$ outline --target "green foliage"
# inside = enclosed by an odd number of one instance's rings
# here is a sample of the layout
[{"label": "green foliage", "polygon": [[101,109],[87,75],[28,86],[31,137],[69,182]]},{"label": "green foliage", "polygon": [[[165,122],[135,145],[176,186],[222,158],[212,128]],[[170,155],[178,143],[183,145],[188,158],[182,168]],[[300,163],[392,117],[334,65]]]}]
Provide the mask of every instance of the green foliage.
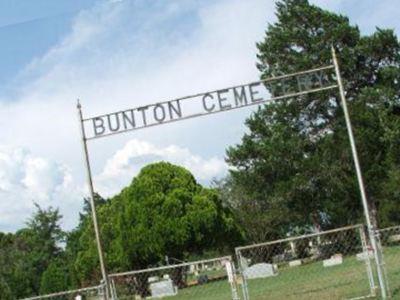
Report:
[{"label": "green foliage", "polygon": [[[212,189],[202,187],[187,169],[163,162],[146,166],[121,193],[108,200],[96,195],[95,199],[107,269],[112,272],[144,268],[163,264],[166,256],[173,260],[182,260],[221,255],[240,243],[273,239],[315,228],[324,229],[361,221],[363,217],[357,184],[340,101],[336,92],[323,92],[269,104],[261,108],[246,121],[248,133],[243,136],[241,143],[227,149],[227,161],[233,168],[229,176]],[[263,78],[331,64],[331,44],[337,49],[365,181],[373,220],[382,227],[400,223],[400,194],[398,186],[400,179],[400,44],[393,31],[378,29],[371,36],[362,36],[356,26],[351,26],[347,17],[331,13],[309,4],[307,0],[282,0],[277,3],[277,22],[268,26],[264,39],[258,45],[258,67]],[[101,277],[89,202],[86,198],[78,227],[66,234],[60,228],[60,213],[54,208],[43,209],[37,206],[37,210],[24,228],[13,234],[0,234],[0,299],[15,299],[99,283]],[[299,258],[307,255],[309,244],[297,243],[296,248]],[[183,279],[179,275],[172,278],[179,287]],[[330,256],[329,249],[320,249],[325,255]],[[146,284],[147,278],[143,277],[138,284]],[[59,246],[65,242],[65,249]]]},{"label": "green foliage", "polygon": [[53,260],[61,256],[62,250],[59,245],[63,238],[64,234],[60,227],[59,222],[61,217],[56,209],[49,208],[45,210],[36,205],[37,210],[32,217],[27,223],[27,228],[22,229],[13,234],[0,234],[0,279],[1,299],[7,299],[8,295],[11,295],[11,299],[21,298],[36,295],[40,292],[40,281],[42,276]]},{"label": "green foliage", "polygon": [[[228,209],[223,207],[216,191],[204,188],[198,184],[190,172],[183,168],[164,162],[149,165],[142,169],[139,175],[133,179],[132,183],[118,195],[111,199],[103,206],[99,208],[98,213],[108,269],[115,271],[138,269],[144,268],[162,263],[166,255],[176,259],[183,260],[192,255],[199,255],[209,250],[224,251],[225,248],[233,246],[241,237],[240,233]],[[81,250],[78,255],[75,265],[82,281],[94,281],[99,279],[97,254],[93,233],[92,224],[88,223],[80,239]]]},{"label": "green foliage", "polygon": [[[225,191],[225,199],[232,204],[244,228],[251,228],[247,235],[252,241],[281,236],[295,226],[325,228],[354,223],[362,220],[362,209],[340,100],[337,92],[322,92],[273,103],[262,107],[245,122],[250,132],[245,134],[240,144],[229,148],[227,152],[227,161],[234,168],[226,182],[220,188]],[[350,25],[348,18],[331,13],[309,4],[307,0],[284,0],[277,3],[277,22],[268,26],[264,40],[258,44],[258,66],[263,78],[331,64],[331,44],[336,47],[340,61],[341,73],[345,80],[346,96],[348,100],[373,219],[387,225],[398,221],[398,190],[394,183],[399,164],[400,151],[398,134],[400,129],[399,119],[400,45],[393,31],[379,29],[370,36],[362,36],[356,26]],[[254,223],[263,224],[255,230]]]},{"label": "green foliage", "polygon": [[59,260],[53,260],[44,272],[41,277],[40,290],[40,294],[46,294],[63,291],[67,290],[69,286],[68,283],[68,272],[66,267],[63,261]]},{"label": "green foliage", "polygon": [[[67,233],[66,238],[66,242],[65,255],[70,288],[76,289],[81,287],[80,281],[77,270],[75,266],[76,261],[79,252],[85,250],[86,245],[80,241],[83,234],[86,229],[93,227],[92,223],[91,214],[91,208],[90,203],[88,198],[84,199],[83,211],[80,215],[79,225],[71,231]],[[107,200],[103,198],[99,195],[95,193],[94,201],[97,209],[106,203]],[[97,259],[93,262],[97,264]],[[98,252],[94,252],[95,256]]]}]

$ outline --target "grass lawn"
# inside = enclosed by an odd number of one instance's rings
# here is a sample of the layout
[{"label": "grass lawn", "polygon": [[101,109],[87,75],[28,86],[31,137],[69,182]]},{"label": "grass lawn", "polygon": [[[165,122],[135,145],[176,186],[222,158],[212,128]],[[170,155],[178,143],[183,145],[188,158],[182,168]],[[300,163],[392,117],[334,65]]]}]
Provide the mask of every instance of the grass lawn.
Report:
[{"label": "grass lawn", "polygon": [[[299,300],[344,299],[348,299],[370,295],[370,290],[366,270],[365,262],[356,260],[355,256],[350,256],[343,259],[343,264],[326,268],[322,266],[322,261],[306,264],[299,266],[290,268],[288,267],[279,269],[278,275],[268,278],[248,280],[248,288],[250,296],[250,300],[265,300],[270,299]],[[225,280],[213,281],[203,285],[198,285],[179,290],[176,296],[163,298],[169,300],[232,300],[230,284]],[[400,246],[384,248],[384,254],[392,299],[400,299]],[[238,289],[239,299],[243,299],[242,295],[241,284]],[[128,297],[122,299],[136,299]],[[378,283],[377,278],[375,280],[376,286]],[[372,299],[379,299],[378,296]],[[374,261],[370,262],[374,265]]]},{"label": "grass lawn", "polygon": [[[364,262],[356,261],[355,256],[344,258],[342,265],[324,268],[321,261],[291,268],[280,269],[277,276],[261,279],[254,279],[248,280],[248,288],[250,296],[250,300],[282,299],[286,300],[297,299],[303,300],[340,299],[349,299],[369,295],[370,290],[366,272],[366,267]],[[202,300],[220,300],[224,299],[228,300],[232,299],[230,285],[226,280],[221,280],[203,285],[179,290],[178,295],[173,297],[165,298],[169,300],[187,300],[191,299]],[[392,299],[400,299],[400,246],[385,248],[384,252]],[[240,287],[239,288],[238,295],[242,298]]]},{"label": "grass lawn", "polygon": [[390,247],[384,247],[384,253],[385,267],[386,267],[389,284],[390,292],[391,290],[392,299],[400,299],[400,246],[394,246]]}]

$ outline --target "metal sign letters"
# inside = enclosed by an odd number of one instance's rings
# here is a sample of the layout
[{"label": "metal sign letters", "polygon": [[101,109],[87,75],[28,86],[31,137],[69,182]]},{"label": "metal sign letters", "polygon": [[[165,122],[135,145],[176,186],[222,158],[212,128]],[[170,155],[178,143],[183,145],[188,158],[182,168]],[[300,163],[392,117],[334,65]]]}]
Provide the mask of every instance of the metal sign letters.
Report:
[{"label": "metal sign letters", "polygon": [[85,127],[88,133],[88,139],[92,139],[144,128],[210,114],[227,111],[248,106],[257,105],[273,100],[288,98],[334,88],[338,87],[332,77],[333,65],[288,75],[279,76],[246,84],[198,94],[176,99],[107,114],[96,116],[88,119],[84,119]]}]

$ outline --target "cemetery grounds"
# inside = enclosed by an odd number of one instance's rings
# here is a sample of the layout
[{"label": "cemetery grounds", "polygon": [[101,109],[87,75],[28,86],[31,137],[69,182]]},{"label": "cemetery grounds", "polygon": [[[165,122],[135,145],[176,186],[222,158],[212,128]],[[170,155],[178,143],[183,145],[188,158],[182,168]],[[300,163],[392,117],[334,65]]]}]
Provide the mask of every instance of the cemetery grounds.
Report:
[{"label": "cemetery grounds", "polygon": [[[344,257],[342,265],[323,267],[322,261],[314,262],[294,267],[290,267],[278,270],[278,275],[266,278],[252,279],[247,281],[251,300],[284,299],[284,300],[337,299],[348,299],[355,298],[369,294],[369,286],[364,264],[357,261],[354,255],[350,257]],[[178,295],[164,298],[170,300],[188,300],[192,299],[201,300],[227,300],[232,299],[231,291],[228,283],[226,279],[212,282],[206,284],[179,290]],[[385,261],[392,299],[400,299],[400,246],[384,247]],[[240,299],[243,299],[240,283],[238,292]],[[372,299],[379,299],[379,297],[372,297]],[[237,281],[241,282],[240,276]],[[377,283],[377,277],[374,282]]]}]

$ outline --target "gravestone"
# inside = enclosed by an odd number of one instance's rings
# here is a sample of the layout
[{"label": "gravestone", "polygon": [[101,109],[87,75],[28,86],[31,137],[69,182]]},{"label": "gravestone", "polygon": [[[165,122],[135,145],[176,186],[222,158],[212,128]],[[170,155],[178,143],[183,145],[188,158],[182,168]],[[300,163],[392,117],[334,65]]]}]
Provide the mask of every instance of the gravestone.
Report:
[{"label": "gravestone", "polygon": [[159,281],[159,277],[157,276],[152,276],[148,278],[148,282],[151,283]]},{"label": "gravestone", "polygon": [[338,254],[334,255],[329,259],[324,260],[323,262],[323,266],[325,267],[329,267],[342,264],[343,262],[343,258],[341,254]]},{"label": "gravestone", "polygon": [[272,276],[277,275],[277,274],[272,264],[263,263],[259,263],[251,266],[245,269],[243,273],[246,278],[249,279],[260,278],[264,278]]},{"label": "gravestone", "polygon": [[298,259],[299,260],[294,260],[289,262],[289,266],[291,267],[300,266],[302,263],[302,261]]},{"label": "gravestone", "polygon": [[389,242],[399,242],[400,240],[400,234],[393,234],[395,235],[391,235],[389,238]]},{"label": "gravestone", "polygon": [[152,297],[156,298],[160,298],[168,296],[172,296],[176,295],[178,290],[176,286],[174,286],[173,281],[170,279],[166,279],[168,280],[164,280],[156,282],[150,284],[150,289]]}]

